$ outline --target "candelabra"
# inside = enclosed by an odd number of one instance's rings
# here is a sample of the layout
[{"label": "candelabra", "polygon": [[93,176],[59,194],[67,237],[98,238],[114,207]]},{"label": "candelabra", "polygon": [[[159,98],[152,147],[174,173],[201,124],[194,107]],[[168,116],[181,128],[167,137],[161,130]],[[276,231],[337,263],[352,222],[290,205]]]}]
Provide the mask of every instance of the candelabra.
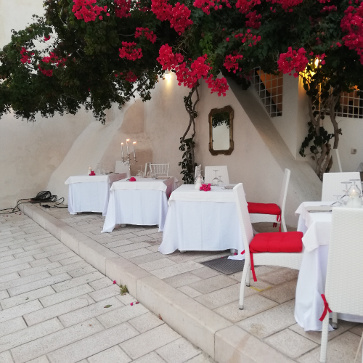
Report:
[{"label": "candelabra", "polygon": [[[132,162],[136,163],[137,162],[136,155],[136,149],[135,151],[136,145],[136,141],[133,141],[131,145],[131,143],[130,139],[126,139],[125,145],[126,147],[125,154],[124,151],[124,144],[125,143],[121,142],[121,159],[124,164],[128,165],[128,166],[130,172],[131,164]],[[129,144],[130,142],[130,146]]]}]

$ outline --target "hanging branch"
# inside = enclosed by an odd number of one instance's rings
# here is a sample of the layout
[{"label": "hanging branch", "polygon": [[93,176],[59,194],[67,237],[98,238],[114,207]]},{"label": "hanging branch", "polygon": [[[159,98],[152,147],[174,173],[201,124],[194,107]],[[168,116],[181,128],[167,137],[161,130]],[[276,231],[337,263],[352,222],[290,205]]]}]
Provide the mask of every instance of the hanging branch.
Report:
[{"label": "hanging branch", "polygon": [[[200,99],[198,88],[200,84],[197,82],[195,86],[191,90],[188,95],[189,96],[184,97],[184,102],[186,110],[189,115],[189,122],[186,130],[183,135],[180,139],[180,145],[179,149],[183,151],[182,160],[178,165],[182,167],[183,181],[187,184],[192,184],[194,181],[194,169],[196,165],[195,160],[195,152],[194,154],[195,143],[194,139],[195,135],[195,119],[198,115],[196,111],[196,106]],[[193,103],[192,99],[195,92],[197,98]],[[187,138],[187,136],[192,128],[192,135]]]}]

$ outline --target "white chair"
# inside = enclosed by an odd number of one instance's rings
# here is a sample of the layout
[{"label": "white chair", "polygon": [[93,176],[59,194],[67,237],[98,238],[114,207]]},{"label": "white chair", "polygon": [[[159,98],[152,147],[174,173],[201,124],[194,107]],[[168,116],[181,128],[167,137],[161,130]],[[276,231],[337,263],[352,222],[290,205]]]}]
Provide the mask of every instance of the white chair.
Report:
[{"label": "white chair", "polygon": [[148,172],[149,166],[149,164],[151,163],[147,162],[145,164],[144,176],[146,177]]},{"label": "white chair", "polygon": [[131,174],[130,173],[130,168],[129,164],[121,161],[116,161],[115,166],[115,173],[125,173],[127,174],[127,178],[130,178]]},{"label": "white chair", "polygon": [[337,196],[339,195],[343,196],[345,187],[342,182],[348,181],[352,179],[360,179],[360,172],[344,172],[342,173],[324,173],[323,175],[322,192],[322,196],[321,201],[335,201]]},{"label": "white chair", "polygon": [[[335,313],[353,314],[354,315],[363,316],[363,286],[362,282],[363,270],[362,258],[363,252],[363,209],[359,208],[350,208],[341,207],[337,208],[333,208],[332,217],[332,225],[328,257],[325,290],[325,298],[330,309]],[[321,340],[320,362],[326,362],[328,337],[329,313],[324,316]]]},{"label": "white chair", "polygon": [[212,183],[213,179],[217,177],[221,180],[223,184],[229,184],[229,180],[228,169],[226,165],[222,165],[224,166],[205,166],[205,178],[204,176],[205,183]]},{"label": "white chair", "polygon": [[235,200],[240,224],[241,232],[245,250],[245,262],[242,275],[240,290],[239,305],[239,309],[243,309],[244,305],[244,292],[245,286],[250,286],[250,268],[255,281],[257,280],[254,269],[254,265],[269,265],[286,267],[299,270],[301,264],[303,247],[302,240],[303,232],[278,232],[260,233],[254,236],[244,192],[243,185],[240,183],[235,186],[233,190]]},{"label": "white chair", "polygon": [[152,174],[154,174],[158,176],[169,176],[169,163],[161,164],[156,164],[150,163],[149,166],[151,175]]},{"label": "white chair", "polygon": [[287,194],[291,171],[286,168],[284,172],[284,176],[281,187],[279,199],[277,203],[258,203],[248,202],[248,211],[249,209],[251,223],[271,222],[274,223],[279,224],[279,231],[287,232],[287,229],[285,219],[285,209]]}]

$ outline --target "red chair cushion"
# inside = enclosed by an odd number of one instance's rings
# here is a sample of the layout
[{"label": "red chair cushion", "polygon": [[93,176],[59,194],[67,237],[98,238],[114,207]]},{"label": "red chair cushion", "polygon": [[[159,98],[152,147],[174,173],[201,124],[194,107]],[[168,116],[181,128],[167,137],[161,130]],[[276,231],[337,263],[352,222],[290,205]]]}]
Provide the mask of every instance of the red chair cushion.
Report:
[{"label": "red chair cushion", "polygon": [[303,232],[268,232],[266,233],[260,233],[255,235],[255,236],[249,245],[250,251],[251,253],[274,252],[286,252],[284,253],[293,252],[301,252],[303,247],[302,242]]},{"label": "red chair cushion", "polygon": [[280,215],[281,213],[280,207],[276,204],[272,203],[252,203],[248,202],[248,213],[265,214],[276,215]]}]

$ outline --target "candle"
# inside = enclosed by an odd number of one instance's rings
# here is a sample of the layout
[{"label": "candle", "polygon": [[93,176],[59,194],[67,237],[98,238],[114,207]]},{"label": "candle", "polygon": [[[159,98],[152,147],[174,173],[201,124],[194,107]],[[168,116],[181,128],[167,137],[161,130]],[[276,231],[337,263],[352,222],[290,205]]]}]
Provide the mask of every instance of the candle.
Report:
[{"label": "candle", "polygon": [[129,148],[128,143],[130,140],[131,139],[126,139],[126,143],[127,155],[129,155]]},{"label": "candle", "polygon": [[121,142],[121,152],[122,160],[124,156],[123,149],[123,142]]},{"label": "candle", "polygon": [[135,149],[136,141],[134,141],[133,144],[133,152],[134,160],[136,160],[136,154]]}]

